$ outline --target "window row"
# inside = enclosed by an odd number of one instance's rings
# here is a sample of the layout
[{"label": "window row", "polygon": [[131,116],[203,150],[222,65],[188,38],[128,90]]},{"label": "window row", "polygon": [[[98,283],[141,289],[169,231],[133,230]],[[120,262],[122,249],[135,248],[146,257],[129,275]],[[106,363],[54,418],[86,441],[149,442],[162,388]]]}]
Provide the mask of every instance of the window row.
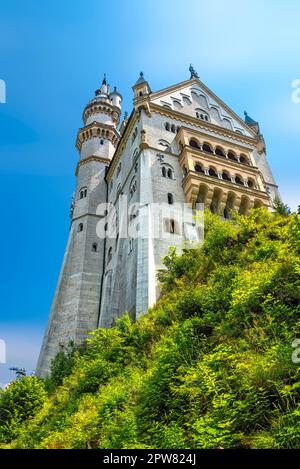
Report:
[{"label": "window row", "polygon": [[165,123],[165,128],[166,130],[174,133],[178,133],[180,129],[180,126],[176,126],[173,124],[171,124],[168,122]]},{"label": "window row", "polygon": [[202,144],[197,140],[193,138],[194,139],[190,139],[189,144],[192,148],[195,148],[200,150],[206,153],[214,155],[219,157],[224,158],[240,163],[247,165],[251,165],[250,159],[244,154],[238,154],[232,150],[228,150],[228,151],[225,150],[220,146],[213,147],[210,143],[205,142]]},{"label": "window row", "polygon": [[232,176],[228,171],[224,170],[220,173],[218,173],[216,169],[214,167],[204,168],[200,163],[196,163],[194,167],[195,171],[195,172],[204,174],[213,177],[234,183],[241,185],[245,185],[246,187],[258,189],[255,180],[251,178],[244,180],[241,175],[236,174]]},{"label": "window row", "polygon": [[[96,132],[93,132],[93,129],[90,129],[82,133],[83,140],[86,140],[90,138],[97,137],[101,137],[100,144],[103,145],[104,143],[103,137],[104,138],[108,139],[110,138],[110,134],[109,130],[108,130],[97,128]],[[117,138],[114,134],[111,139],[111,140],[113,144],[116,143],[117,139]]]},{"label": "window row", "polygon": [[162,175],[162,176],[170,179],[174,179],[174,175],[173,168],[169,166],[163,165],[161,169]]},{"label": "window row", "polygon": [[206,112],[201,109],[197,109],[195,110],[196,116],[196,117],[202,120],[209,122],[210,120],[209,116]]}]

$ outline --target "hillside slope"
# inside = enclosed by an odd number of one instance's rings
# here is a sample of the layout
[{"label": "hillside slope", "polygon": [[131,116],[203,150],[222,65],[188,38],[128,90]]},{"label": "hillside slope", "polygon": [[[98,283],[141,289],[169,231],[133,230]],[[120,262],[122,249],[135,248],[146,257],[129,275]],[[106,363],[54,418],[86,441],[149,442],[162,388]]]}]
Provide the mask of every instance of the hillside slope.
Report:
[{"label": "hillside slope", "polygon": [[75,355],[71,374],[64,378],[63,384],[52,392],[31,418],[15,430],[15,439],[7,446],[21,448],[294,448],[300,447],[300,428],[298,424],[300,412],[300,363],[293,363],[292,352],[297,359],[297,351],[291,346],[296,337],[300,337],[300,215],[284,216],[270,214],[258,208],[248,217],[236,217],[235,222],[223,222],[216,216],[206,213],[206,240],[201,248],[185,250],[181,257],[171,252],[165,262],[167,269],[159,274],[163,289],[161,301],[133,325],[126,314],[112,330],[99,329],[92,334],[86,352]]}]

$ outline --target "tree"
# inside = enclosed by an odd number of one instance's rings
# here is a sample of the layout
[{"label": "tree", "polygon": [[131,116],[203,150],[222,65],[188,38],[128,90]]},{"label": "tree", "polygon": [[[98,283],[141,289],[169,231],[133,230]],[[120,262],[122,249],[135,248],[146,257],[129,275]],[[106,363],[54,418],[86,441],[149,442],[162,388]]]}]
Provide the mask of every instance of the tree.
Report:
[{"label": "tree", "polygon": [[71,374],[75,361],[75,355],[77,348],[71,340],[68,345],[62,348],[51,361],[50,372],[50,377],[46,381],[46,386],[47,390],[51,393],[55,389],[62,384],[64,377],[68,376]]},{"label": "tree", "polygon": [[0,395],[0,440],[6,442],[11,440],[17,435],[20,424],[34,416],[37,411],[41,408],[46,398],[45,386],[43,380],[35,376],[23,376],[12,382]]},{"label": "tree", "polygon": [[291,214],[291,211],[288,205],[284,204],[278,196],[276,196],[274,200],[274,204],[273,204],[275,212],[280,215],[287,216]]}]

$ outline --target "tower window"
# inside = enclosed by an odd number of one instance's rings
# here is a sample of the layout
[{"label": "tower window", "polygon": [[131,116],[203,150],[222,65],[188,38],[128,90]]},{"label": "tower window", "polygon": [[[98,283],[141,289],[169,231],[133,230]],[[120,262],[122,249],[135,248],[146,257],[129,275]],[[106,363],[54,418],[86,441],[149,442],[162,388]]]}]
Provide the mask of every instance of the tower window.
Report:
[{"label": "tower window", "polygon": [[93,243],[92,247],[92,251],[95,252],[99,251],[98,250],[98,246],[97,243]]},{"label": "tower window", "polygon": [[132,143],[133,143],[137,135],[138,131],[137,126],[134,130],[132,137]]},{"label": "tower window", "polygon": [[79,223],[78,228],[78,232],[82,232],[83,230],[83,223]]},{"label": "tower window", "polygon": [[100,145],[103,145],[104,144],[104,140],[102,138],[100,141]]},{"label": "tower window", "polygon": [[165,124],[165,129],[168,131],[170,131],[170,125],[167,121]]},{"label": "tower window", "polygon": [[172,193],[168,193],[168,204],[172,205],[174,202],[174,198]]},{"label": "tower window", "polygon": [[107,262],[108,264],[112,259],[112,247],[110,247],[108,251]]},{"label": "tower window", "polygon": [[118,177],[121,171],[121,164],[120,162],[117,168],[117,177]]},{"label": "tower window", "polygon": [[83,199],[83,198],[87,197],[87,189],[85,186],[84,188],[80,189],[79,194],[79,199]]},{"label": "tower window", "polygon": [[169,168],[165,166],[162,166],[162,176],[165,177],[170,178],[168,179],[173,179],[173,171],[169,166]]},{"label": "tower window", "polygon": [[171,171],[170,167],[167,171],[167,176],[169,179],[173,179],[172,169]]},{"label": "tower window", "polygon": [[133,179],[130,185],[129,192],[130,196],[130,200],[131,199],[136,191],[137,187],[137,183],[136,179]]},{"label": "tower window", "polygon": [[180,234],[180,231],[178,223],[173,219],[164,219],[164,223],[165,231],[170,233],[173,234]]}]

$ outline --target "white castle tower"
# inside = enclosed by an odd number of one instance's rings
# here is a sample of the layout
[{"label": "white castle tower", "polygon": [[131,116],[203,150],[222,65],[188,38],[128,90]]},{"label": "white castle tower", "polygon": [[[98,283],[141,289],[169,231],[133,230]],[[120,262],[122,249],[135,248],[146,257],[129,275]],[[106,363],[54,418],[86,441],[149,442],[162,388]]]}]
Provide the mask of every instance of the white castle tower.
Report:
[{"label": "white castle tower", "polygon": [[119,134],[117,129],[120,119],[122,98],[116,88],[110,93],[105,76],[101,86],[95,93],[95,97],[88,103],[83,112],[83,119],[84,127],[80,128],[78,132],[76,145],[80,155],[76,171],[77,178],[75,195],[72,202],[71,213],[71,227],[66,250],[52,306],[48,325],[44,338],[37,366],[37,373],[44,376],[49,370],[51,360],[59,350],[71,340],[76,344],[82,343],[88,332],[96,328],[99,320],[99,314],[103,268],[104,252],[104,241],[98,238],[96,234],[96,226],[99,220],[106,213],[98,213],[97,208],[101,202],[105,203],[107,198],[107,186],[105,180],[106,170],[112,158],[119,140]]}]

